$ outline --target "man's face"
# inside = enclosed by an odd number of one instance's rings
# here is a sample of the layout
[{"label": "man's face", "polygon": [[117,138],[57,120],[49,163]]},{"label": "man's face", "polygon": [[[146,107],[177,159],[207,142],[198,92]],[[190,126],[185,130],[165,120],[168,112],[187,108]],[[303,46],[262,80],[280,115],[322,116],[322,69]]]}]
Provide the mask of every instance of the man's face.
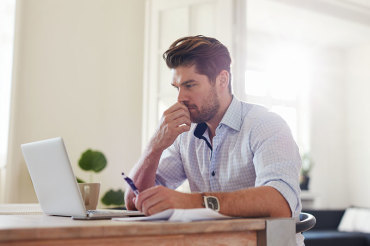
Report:
[{"label": "man's face", "polygon": [[182,66],[172,69],[173,74],[172,85],[178,89],[178,101],[184,104],[188,109],[190,113],[190,118],[192,122],[197,123],[206,122],[211,120],[215,116],[219,109],[220,105],[216,89],[215,84],[210,82],[207,76],[200,74],[196,72],[195,65],[190,66]]}]

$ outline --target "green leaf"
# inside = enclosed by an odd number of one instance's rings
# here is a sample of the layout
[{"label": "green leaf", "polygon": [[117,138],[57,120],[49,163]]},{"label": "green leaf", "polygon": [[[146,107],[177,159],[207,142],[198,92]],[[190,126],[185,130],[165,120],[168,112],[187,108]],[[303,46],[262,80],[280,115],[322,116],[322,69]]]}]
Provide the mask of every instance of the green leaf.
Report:
[{"label": "green leaf", "polygon": [[90,149],[89,149],[83,153],[80,158],[79,163],[80,168],[86,171],[90,171],[99,172],[103,170],[106,166],[107,162],[106,158],[102,152],[98,151],[94,151]]},{"label": "green leaf", "polygon": [[116,191],[112,190],[114,189],[109,189],[111,190],[107,191],[101,200],[103,204],[108,205],[106,206],[113,205],[124,205],[124,192],[120,189]]},{"label": "green leaf", "polygon": [[77,177],[76,178],[77,182],[80,183],[87,183],[85,181]]}]

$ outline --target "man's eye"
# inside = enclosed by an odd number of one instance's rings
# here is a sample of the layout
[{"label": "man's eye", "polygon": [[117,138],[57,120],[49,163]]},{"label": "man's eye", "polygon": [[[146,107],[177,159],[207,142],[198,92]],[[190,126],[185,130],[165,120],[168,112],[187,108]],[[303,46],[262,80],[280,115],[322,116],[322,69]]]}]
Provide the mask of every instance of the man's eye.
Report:
[{"label": "man's eye", "polygon": [[186,84],[185,86],[186,88],[190,88],[194,86],[194,84]]}]

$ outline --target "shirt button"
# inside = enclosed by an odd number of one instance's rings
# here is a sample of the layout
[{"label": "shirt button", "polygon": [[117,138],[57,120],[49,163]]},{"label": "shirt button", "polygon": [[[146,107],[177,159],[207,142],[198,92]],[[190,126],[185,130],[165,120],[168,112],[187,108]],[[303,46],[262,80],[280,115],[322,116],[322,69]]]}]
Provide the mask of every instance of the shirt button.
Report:
[{"label": "shirt button", "polygon": [[215,176],[215,171],[214,171],[210,174],[213,176]]}]

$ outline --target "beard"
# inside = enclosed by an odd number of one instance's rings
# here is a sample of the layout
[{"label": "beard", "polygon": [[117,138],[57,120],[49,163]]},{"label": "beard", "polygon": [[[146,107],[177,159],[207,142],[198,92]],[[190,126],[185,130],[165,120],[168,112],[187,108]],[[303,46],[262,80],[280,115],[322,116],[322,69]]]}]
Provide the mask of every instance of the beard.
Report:
[{"label": "beard", "polygon": [[216,92],[215,87],[212,87],[208,95],[203,99],[202,104],[200,109],[195,105],[187,105],[188,109],[192,109],[194,111],[190,111],[190,118],[191,122],[196,123],[208,122],[209,121],[216,115],[220,107],[220,105]]}]

